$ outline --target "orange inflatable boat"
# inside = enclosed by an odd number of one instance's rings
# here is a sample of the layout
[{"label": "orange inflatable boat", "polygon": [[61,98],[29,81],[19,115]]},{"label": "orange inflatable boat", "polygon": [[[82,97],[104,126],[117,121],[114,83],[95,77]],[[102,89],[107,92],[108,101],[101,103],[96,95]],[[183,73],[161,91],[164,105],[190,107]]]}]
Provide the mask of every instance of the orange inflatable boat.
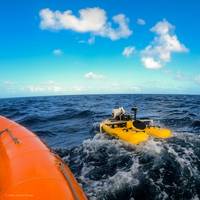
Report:
[{"label": "orange inflatable boat", "polygon": [[41,141],[37,136],[25,128],[14,122],[0,116],[0,200],[86,200],[87,198],[75,179],[72,173],[66,164],[44,144]]}]

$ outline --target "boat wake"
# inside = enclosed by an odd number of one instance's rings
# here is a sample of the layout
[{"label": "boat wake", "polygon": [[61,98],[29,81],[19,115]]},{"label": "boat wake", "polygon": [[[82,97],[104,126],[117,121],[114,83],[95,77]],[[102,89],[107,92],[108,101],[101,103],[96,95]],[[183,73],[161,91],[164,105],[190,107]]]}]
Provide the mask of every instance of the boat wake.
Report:
[{"label": "boat wake", "polygon": [[187,133],[175,133],[175,137],[171,138],[166,141],[162,140],[151,139],[145,143],[137,146],[130,145],[101,133],[97,133],[94,138],[85,140],[81,146],[73,148],[70,150],[60,149],[56,149],[57,153],[70,165],[73,171],[86,192],[88,196],[91,200],[102,199],[175,199],[197,199],[200,194],[200,135],[196,135]]}]

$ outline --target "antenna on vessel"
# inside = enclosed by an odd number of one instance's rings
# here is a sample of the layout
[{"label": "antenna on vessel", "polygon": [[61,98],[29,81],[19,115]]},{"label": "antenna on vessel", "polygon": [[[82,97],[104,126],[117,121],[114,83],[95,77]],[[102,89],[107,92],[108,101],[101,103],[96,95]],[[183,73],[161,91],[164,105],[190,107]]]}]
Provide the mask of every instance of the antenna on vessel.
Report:
[{"label": "antenna on vessel", "polygon": [[137,118],[137,112],[138,108],[135,106],[131,108],[131,111],[134,112],[134,120],[138,119]]}]

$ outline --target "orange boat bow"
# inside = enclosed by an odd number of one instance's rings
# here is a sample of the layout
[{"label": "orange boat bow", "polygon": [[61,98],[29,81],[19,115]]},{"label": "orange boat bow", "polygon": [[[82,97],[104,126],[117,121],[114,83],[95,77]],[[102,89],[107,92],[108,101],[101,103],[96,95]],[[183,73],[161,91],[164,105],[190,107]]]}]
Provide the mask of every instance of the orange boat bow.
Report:
[{"label": "orange boat bow", "polygon": [[37,136],[25,128],[14,122],[3,117],[0,117],[0,200],[32,200],[30,199],[38,200],[86,200],[87,198],[68,167],[64,162],[45,145],[41,141]]}]

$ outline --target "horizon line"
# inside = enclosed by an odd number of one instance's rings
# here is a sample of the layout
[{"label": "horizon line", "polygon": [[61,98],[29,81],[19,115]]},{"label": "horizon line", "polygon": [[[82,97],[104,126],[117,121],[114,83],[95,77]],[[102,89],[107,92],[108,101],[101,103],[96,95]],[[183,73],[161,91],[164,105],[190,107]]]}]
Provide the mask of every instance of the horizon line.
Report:
[{"label": "horizon line", "polygon": [[85,96],[102,95],[175,95],[179,96],[178,95],[182,96],[186,95],[187,96],[200,96],[200,94],[194,94],[178,93],[179,94],[171,93],[87,93],[85,94],[65,94],[45,95],[28,96],[18,96],[4,97],[0,97],[0,101],[2,99],[7,99],[24,98],[29,98],[46,97],[53,97],[70,96]]}]

